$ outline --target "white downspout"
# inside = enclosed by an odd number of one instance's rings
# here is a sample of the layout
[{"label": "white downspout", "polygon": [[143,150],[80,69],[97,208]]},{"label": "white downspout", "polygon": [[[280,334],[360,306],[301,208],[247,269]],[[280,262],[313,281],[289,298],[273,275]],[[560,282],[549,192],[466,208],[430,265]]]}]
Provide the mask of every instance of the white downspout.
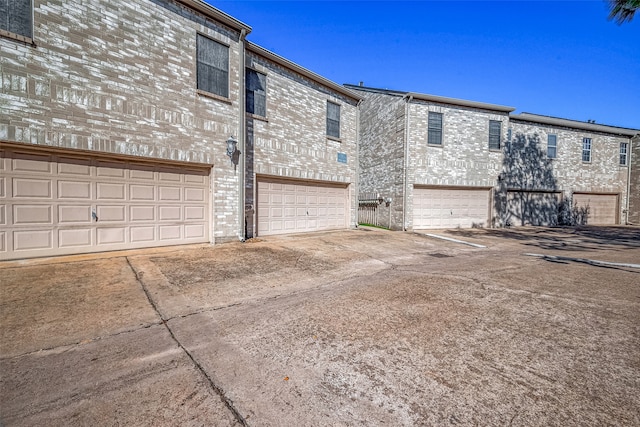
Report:
[{"label": "white downspout", "polygon": [[407,231],[406,221],[406,217],[408,201],[407,191],[408,179],[409,144],[409,127],[410,123],[409,118],[409,105],[413,98],[413,95],[409,95],[408,97],[404,96],[405,104],[405,126],[403,136],[404,150],[403,175],[403,198],[402,221],[402,230]]},{"label": "white downspout", "polygon": [[240,241],[244,241],[246,235],[245,212],[245,176],[246,172],[245,168],[246,162],[246,125],[245,112],[246,108],[245,104],[246,96],[245,67],[245,40],[247,33],[243,28],[240,34],[240,82],[239,117],[239,131],[238,138],[240,147],[239,170],[239,201],[238,205],[239,233],[238,237]]},{"label": "white downspout", "polygon": [[627,158],[627,180],[625,218],[625,225],[630,225],[629,219],[630,209],[631,187],[631,174],[633,149],[634,139],[640,140],[636,134],[636,137],[630,137],[629,140]]},{"label": "white downspout", "polygon": [[359,222],[359,194],[360,160],[360,154],[359,150],[360,146],[360,108],[362,101],[362,99],[357,102],[356,109],[356,163],[355,186],[355,224],[354,224],[357,229]]}]

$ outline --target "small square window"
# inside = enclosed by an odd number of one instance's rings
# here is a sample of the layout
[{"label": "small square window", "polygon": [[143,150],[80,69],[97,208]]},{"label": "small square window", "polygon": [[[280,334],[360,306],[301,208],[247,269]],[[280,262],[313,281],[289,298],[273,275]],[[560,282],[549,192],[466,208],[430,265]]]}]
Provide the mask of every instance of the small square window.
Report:
[{"label": "small square window", "polygon": [[489,150],[499,150],[501,147],[501,127],[502,121],[489,120]]},{"label": "small square window", "polygon": [[557,156],[557,137],[556,135],[550,134],[549,136],[548,134],[547,149],[547,157],[550,158],[556,158]]},{"label": "small square window", "polygon": [[21,36],[29,39],[33,38],[32,18],[33,14],[32,7],[32,0],[0,0],[0,29],[10,33],[7,37],[16,38],[24,41],[22,38],[14,36]]},{"label": "small square window", "polygon": [[340,138],[340,105],[327,101],[327,109],[326,128],[326,132],[327,136],[336,138]]},{"label": "small square window", "polygon": [[266,118],[266,75],[251,69],[246,69],[246,112],[252,114]]},{"label": "small square window", "polygon": [[442,145],[442,121],[443,117],[442,113],[432,112],[430,111],[428,114],[428,144],[435,145]]},{"label": "small square window", "polygon": [[619,164],[623,166],[627,166],[628,150],[628,143],[624,142],[620,144],[620,151]]},{"label": "small square window", "polygon": [[592,139],[590,138],[583,138],[582,159],[583,162],[590,162],[591,160]]},{"label": "small square window", "polygon": [[229,97],[229,47],[213,40],[198,34],[197,39],[197,89],[227,98]]}]

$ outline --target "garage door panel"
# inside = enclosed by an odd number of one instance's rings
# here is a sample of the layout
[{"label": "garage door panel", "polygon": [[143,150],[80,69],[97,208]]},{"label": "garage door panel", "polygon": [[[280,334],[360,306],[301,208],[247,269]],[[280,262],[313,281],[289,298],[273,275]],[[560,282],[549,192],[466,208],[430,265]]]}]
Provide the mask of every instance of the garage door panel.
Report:
[{"label": "garage door panel", "polygon": [[90,162],[85,160],[84,161],[73,159],[66,158],[62,158],[61,161],[63,163],[58,163],[58,175],[65,176],[63,175],[82,176],[86,177],[90,176],[91,172]]},{"label": "garage door panel", "polygon": [[92,228],[85,228],[83,229],[73,229],[59,230],[58,235],[59,247],[64,248],[75,248],[86,247],[91,246],[92,242]]},{"label": "garage door panel", "polygon": [[125,200],[125,184],[110,183],[98,182],[97,185],[96,198],[99,200]]},{"label": "garage door panel", "polygon": [[131,184],[129,188],[130,188],[130,199],[134,201],[151,201],[155,200],[155,186],[151,185]]},{"label": "garage door panel", "polygon": [[347,205],[348,191],[347,186],[335,186],[327,184],[304,182],[272,182],[258,180],[258,235],[265,235],[304,232],[323,230],[346,228],[348,211]]},{"label": "garage door panel", "polygon": [[617,224],[618,201],[618,196],[614,194],[575,193],[573,195],[573,203],[576,208],[581,209],[586,212],[586,221],[588,225],[613,225]]},{"label": "garage door panel", "polygon": [[97,245],[107,245],[122,244],[126,243],[126,227],[111,227],[107,228],[97,228],[97,237],[96,241]]},{"label": "garage door panel", "polygon": [[15,251],[24,251],[40,249],[49,249],[53,248],[53,230],[18,230],[13,232],[13,247]]},{"label": "garage door panel", "polygon": [[156,240],[155,226],[142,226],[138,227],[133,225],[130,229],[131,237],[131,241],[136,243],[143,242],[152,242]]},{"label": "garage door panel", "polygon": [[181,220],[181,206],[160,206],[158,211],[159,215],[159,221],[177,221]]},{"label": "garage door panel", "polygon": [[124,222],[126,219],[125,211],[126,213],[126,205],[111,205],[107,206],[97,205],[96,210],[99,221],[104,222]]},{"label": "garage door panel", "polygon": [[471,227],[477,224],[484,226],[488,223],[490,193],[488,189],[435,188],[415,188],[413,198],[413,229],[421,229]]},{"label": "garage door panel", "polygon": [[7,244],[7,233],[3,231],[0,231],[0,253],[4,253],[8,251]]},{"label": "garage door panel", "polygon": [[52,174],[52,166],[49,156],[26,154],[21,156],[21,158],[13,159],[12,166],[12,170],[18,172],[43,173],[48,174]]},{"label": "garage door panel", "polygon": [[91,252],[106,250],[140,248],[171,244],[209,242],[209,172],[205,169],[178,168],[155,164],[140,164],[121,161],[105,161],[92,158],[76,158],[66,155],[35,155],[10,149],[3,150],[0,165],[6,168],[0,179],[0,195],[5,189],[0,211],[0,235],[3,240],[0,260]]},{"label": "garage door panel", "polygon": [[17,225],[29,224],[48,225],[53,224],[52,205],[13,205],[13,212],[14,224]]},{"label": "garage door panel", "polygon": [[527,225],[540,226],[556,226],[558,221],[559,204],[562,197],[561,193],[541,192],[535,192],[509,191],[507,194],[507,207],[506,220],[510,225],[521,226]]},{"label": "garage door panel", "polygon": [[13,178],[13,198],[32,198],[51,199],[52,195],[52,184],[51,180],[39,179]]},{"label": "garage door panel", "polygon": [[3,175],[1,178],[0,176],[0,198],[6,198],[7,192],[8,194],[6,186],[8,181]]},{"label": "garage door panel", "polygon": [[87,205],[58,205],[58,222],[61,224],[76,224],[91,223],[92,219],[91,212],[91,206]]}]

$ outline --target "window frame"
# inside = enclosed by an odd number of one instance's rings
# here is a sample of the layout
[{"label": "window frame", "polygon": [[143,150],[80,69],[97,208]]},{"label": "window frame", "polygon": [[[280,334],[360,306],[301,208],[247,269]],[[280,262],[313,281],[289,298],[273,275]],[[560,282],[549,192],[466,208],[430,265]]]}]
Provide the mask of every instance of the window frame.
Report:
[{"label": "window frame", "polygon": [[[247,66],[245,73],[245,112],[253,117],[256,117],[266,119],[267,117],[267,74]],[[259,82],[264,85],[263,94],[263,106],[264,114],[257,113],[255,108],[256,102],[256,91],[252,89],[249,80],[249,76],[253,73],[257,76],[263,76],[262,80],[258,77]],[[248,99],[251,97],[253,102]],[[250,106],[252,111],[249,110]]]},{"label": "window frame", "polygon": [[[427,122],[428,126],[427,133],[427,144],[432,146],[436,146],[440,147],[443,146],[443,113],[438,112],[434,111],[428,111],[428,118]],[[435,118],[439,118],[438,128],[433,127],[432,117]],[[432,138],[439,140],[436,142],[432,142]]]},{"label": "window frame", "polygon": [[[548,134],[547,137],[547,158],[552,159],[558,158],[557,157],[557,135],[555,134]],[[553,148],[553,155],[550,155],[550,149]],[[553,137],[553,144],[551,144],[551,143]]]},{"label": "window frame", "polygon": [[33,39],[34,25],[34,9],[33,0],[25,0],[28,4],[28,22],[24,23],[28,30],[27,29],[28,34],[24,34],[20,32],[12,31],[15,28],[10,28],[10,24],[9,19],[11,15],[8,13],[9,9],[9,0],[0,0],[0,4],[6,5],[7,11],[6,15],[7,19],[7,28],[4,28],[4,25],[0,26],[0,36],[10,39],[19,41],[33,45],[34,43]]},{"label": "window frame", "polygon": [[[230,46],[220,41],[214,39],[202,33],[196,33],[196,88],[198,92],[203,95],[227,101],[230,99],[230,92],[231,88],[230,81]],[[200,52],[201,40],[206,41],[206,43],[212,43],[212,46],[218,45],[226,49],[226,70],[221,69],[212,64],[208,64],[201,61]],[[225,93],[217,93],[211,86],[201,87],[201,63],[216,70],[226,73],[225,91],[220,91]]]},{"label": "window frame", "polygon": [[[488,143],[488,147],[490,151],[500,151],[502,147],[501,141],[502,133],[502,121],[496,120],[489,120],[489,128]],[[498,127],[498,132],[496,135],[495,130],[496,123]],[[497,137],[497,147],[495,141]]]},{"label": "window frame", "polygon": [[[583,163],[591,163],[592,157],[592,138],[587,137],[583,137],[582,150],[582,154],[581,158]],[[585,159],[585,154],[588,154],[588,159]],[[587,146],[588,143],[588,148]]]},{"label": "window frame", "polygon": [[[629,162],[628,163],[629,153],[629,143],[627,142],[620,142],[619,157],[619,165],[622,166],[628,166]],[[624,154],[622,149],[624,146]]]},{"label": "window frame", "polygon": [[[326,136],[331,139],[340,140],[341,128],[341,105],[335,102],[327,100],[326,109]],[[337,113],[337,120],[331,117],[331,108],[334,108],[335,106]],[[333,129],[337,129],[337,135],[333,133]],[[334,126],[332,127],[332,123]]]}]

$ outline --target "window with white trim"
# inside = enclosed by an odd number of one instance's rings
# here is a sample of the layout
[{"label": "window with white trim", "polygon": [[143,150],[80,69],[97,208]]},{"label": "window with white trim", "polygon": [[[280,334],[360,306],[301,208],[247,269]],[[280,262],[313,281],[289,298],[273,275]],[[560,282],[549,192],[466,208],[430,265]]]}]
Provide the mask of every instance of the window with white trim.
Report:
[{"label": "window with white trim", "polygon": [[489,150],[499,150],[501,147],[501,127],[502,121],[490,120],[489,123]]},{"label": "window with white trim", "polygon": [[266,75],[255,70],[247,68],[246,71],[246,112],[252,114],[262,117],[266,117]]},{"label": "window with white trim", "polygon": [[327,109],[326,132],[327,136],[336,138],[340,138],[340,105],[327,101]]},{"label": "window with white trim", "polygon": [[627,166],[628,152],[628,143],[624,142],[620,142],[620,151],[619,164],[623,166]]},{"label": "window with white trim", "polygon": [[592,140],[591,138],[583,138],[582,157],[582,161],[585,162],[591,162],[591,158]]},{"label": "window with white trim", "polygon": [[442,128],[443,114],[435,112],[429,111],[428,116],[428,144],[433,145],[442,145]]},{"label": "window with white trim", "polygon": [[547,138],[548,139],[547,144],[547,157],[550,158],[556,158],[557,156],[557,136],[554,134],[549,134]]},{"label": "window with white trim", "polygon": [[198,34],[197,37],[197,89],[227,98],[229,97],[229,47],[221,43],[217,42],[202,35]]},{"label": "window with white trim", "polygon": [[12,38],[21,38],[16,36],[21,36],[24,38],[33,39],[32,19],[33,21],[32,0],[0,0],[0,34]]}]

